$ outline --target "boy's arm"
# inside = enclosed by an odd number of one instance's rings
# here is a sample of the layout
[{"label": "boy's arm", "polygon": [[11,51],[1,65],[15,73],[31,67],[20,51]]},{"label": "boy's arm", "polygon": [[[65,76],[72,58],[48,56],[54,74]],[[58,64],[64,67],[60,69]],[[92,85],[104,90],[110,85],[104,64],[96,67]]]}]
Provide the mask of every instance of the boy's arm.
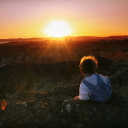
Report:
[{"label": "boy's arm", "polygon": [[79,92],[79,96],[77,96],[73,99],[78,100],[86,100],[84,101],[91,99],[89,98],[90,92],[89,91],[83,83],[80,84]]}]

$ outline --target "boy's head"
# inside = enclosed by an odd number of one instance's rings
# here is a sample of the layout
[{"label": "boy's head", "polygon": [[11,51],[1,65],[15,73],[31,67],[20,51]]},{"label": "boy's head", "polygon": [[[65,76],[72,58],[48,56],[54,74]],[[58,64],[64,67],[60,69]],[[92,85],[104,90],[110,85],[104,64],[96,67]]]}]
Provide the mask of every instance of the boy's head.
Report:
[{"label": "boy's head", "polygon": [[81,59],[80,64],[79,66],[82,73],[83,74],[87,74],[85,73],[90,74],[96,73],[95,72],[95,71],[97,67],[98,62],[97,61],[94,56],[85,56]]}]

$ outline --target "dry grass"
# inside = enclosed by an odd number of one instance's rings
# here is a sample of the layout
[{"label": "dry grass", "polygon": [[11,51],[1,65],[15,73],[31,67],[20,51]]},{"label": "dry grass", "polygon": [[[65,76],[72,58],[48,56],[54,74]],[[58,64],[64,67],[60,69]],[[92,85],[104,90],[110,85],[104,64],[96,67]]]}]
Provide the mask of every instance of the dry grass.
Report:
[{"label": "dry grass", "polygon": [[121,87],[120,85],[114,85],[113,89],[117,92],[121,94],[119,95],[121,95],[128,100],[128,87],[126,86]]},{"label": "dry grass", "polygon": [[107,53],[103,56],[106,58],[115,59],[119,60],[128,58],[128,52],[123,52],[119,51],[117,52],[113,52]]}]

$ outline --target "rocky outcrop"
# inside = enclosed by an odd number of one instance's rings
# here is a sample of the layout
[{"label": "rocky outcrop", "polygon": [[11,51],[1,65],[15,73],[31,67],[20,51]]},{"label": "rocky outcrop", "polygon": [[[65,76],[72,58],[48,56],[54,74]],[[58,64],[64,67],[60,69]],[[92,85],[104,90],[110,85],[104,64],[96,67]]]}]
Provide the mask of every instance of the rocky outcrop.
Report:
[{"label": "rocky outcrop", "polygon": [[99,127],[110,128],[114,127],[119,128],[127,128],[128,126],[128,102],[124,97],[120,96],[117,92],[113,91],[113,93],[109,101],[105,103],[101,103],[90,101],[78,101],[73,99],[74,97],[78,95],[78,93],[79,85],[67,85],[63,86],[58,86],[49,91],[45,92],[41,92],[31,91],[18,94],[16,94],[11,98],[7,100],[8,104],[5,110],[0,112],[0,126],[3,127],[10,128],[8,127],[19,128],[41,128],[39,127],[48,128],[90,128],[94,127],[95,128]]},{"label": "rocky outcrop", "polygon": [[[74,97],[78,95],[79,91],[79,84],[75,84],[76,78],[79,83],[82,78],[75,77],[79,74],[79,61],[73,62],[66,62],[47,64],[28,64],[10,65],[0,68],[0,72],[1,72],[0,76],[1,80],[0,85],[1,92],[0,97],[2,100],[0,102],[0,107],[6,107],[6,109],[0,110],[0,127],[5,128],[41,128],[39,127],[48,128],[90,128],[94,127],[95,128],[99,127],[110,128],[116,127],[117,128],[128,128],[128,97],[123,97],[121,93],[115,91],[117,84],[118,86],[118,90],[124,89],[121,91],[127,93],[128,77],[128,66],[126,61],[115,63],[114,60],[111,60],[99,57],[99,64],[98,73],[105,75],[110,75],[113,91],[112,95],[110,100],[105,103],[101,103],[90,101],[82,101],[74,100]],[[17,86],[18,84],[20,90],[26,81],[25,90],[27,87],[29,91],[23,90],[21,92],[17,92],[18,87]],[[36,87],[31,85],[37,80],[38,83],[38,78],[41,79]],[[60,85],[56,87],[56,82],[58,84],[60,81]],[[36,91],[30,91],[30,87],[35,87],[31,89]],[[5,96],[6,102],[2,99]],[[45,85],[48,88],[44,89]],[[74,74],[76,76],[73,78]],[[7,96],[7,92],[9,93]],[[26,74],[23,73],[26,72]]]}]

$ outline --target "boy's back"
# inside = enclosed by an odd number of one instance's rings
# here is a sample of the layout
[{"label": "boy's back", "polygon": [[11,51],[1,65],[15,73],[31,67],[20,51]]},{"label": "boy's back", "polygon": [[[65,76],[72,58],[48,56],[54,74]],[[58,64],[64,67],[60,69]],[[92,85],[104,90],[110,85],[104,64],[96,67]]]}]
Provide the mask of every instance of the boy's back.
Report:
[{"label": "boy's back", "polygon": [[92,74],[91,76],[86,78],[87,79],[83,79],[81,83],[85,85],[82,85],[86,87],[85,88],[89,91],[90,95],[89,98],[94,101],[102,102],[106,102],[110,97],[112,92],[111,89],[110,85],[110,81],[109,77],[105,77],[101,75],[97,74]]}]

